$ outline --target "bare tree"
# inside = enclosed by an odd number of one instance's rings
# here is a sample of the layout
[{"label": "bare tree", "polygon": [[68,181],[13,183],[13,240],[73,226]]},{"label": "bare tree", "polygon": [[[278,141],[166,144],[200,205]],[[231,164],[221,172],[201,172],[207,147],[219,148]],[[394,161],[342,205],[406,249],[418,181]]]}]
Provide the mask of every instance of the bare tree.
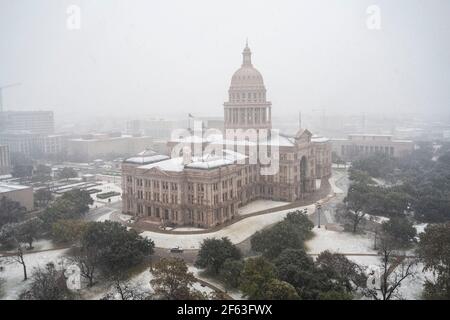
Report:
[{"label": "bare tree", "polygon": [[90,287],[94,285],[94,281],[97,269],[100,262],[99,256],[95,249],[89,248],[91,249],[83,248],[77,248],[73,255],[68,258],[68,261],[75,264],[79,267],[80,273],[81,276],[88,280],[88,286]]},{"label": "bare tree", "polygon": [[65,270],[63,268],[59,268],[53,263],[51,262],[46,264],[45,268],[38,267],[34,269],[31,278],[30,277],[31,282],[30,286],[20,294],[19,298],[22,300],[67,300],[75,298],[71,291],[67,287],[66,279],[64,274]]},{"label": "bare tree", "polygon": [[372,274],[372,284],[369,284],[365,294],[376,300],[390,300],[394,298],[399,299],[403,298],[398,291],[405,279],[414,277],[416,273],[417,260],[413,257],[407,256],[405,252],[397,250],[395,243],[390,237],[384,235],[379,238],[379,253],[380,257],[379,274]]},{"label": "bare tree", "polygon": [[118,276],[113,276],[113,291],[105,295],[101,300],[113,300],[117,299],[117,297],[121,300],[145,300],[150,298],[150,292],[143,290],[141,286],[134,284],[129,281],[122,280],[122,277]]},{"label": "bare tree", "polygon": [[355,233],[363,220],[365,220],[366,213],[363,210],[362,206],[358,206],[354,205],[351,207],[347,204],[340,204],[336,209],[338,221],[342,221],[345,224],[349,225],[352,232]]},{"label": "bare tree", "polygon": [[22,265],[23,269],[24,276],[24,280],[25,282],[28,278],[27,273],[27,268],[24,260],[24,256],[23,249],[21,245],[22,244],[18,244],[17,250],[14,256],[12,256],[12,259]]}]

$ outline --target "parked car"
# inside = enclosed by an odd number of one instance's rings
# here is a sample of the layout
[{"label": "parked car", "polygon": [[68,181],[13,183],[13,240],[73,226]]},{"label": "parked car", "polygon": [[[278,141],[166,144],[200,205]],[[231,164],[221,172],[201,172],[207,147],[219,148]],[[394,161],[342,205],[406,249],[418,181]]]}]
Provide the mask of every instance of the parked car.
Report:
[{"label": "parked car", "polygon": [[173,253],[183,253],[183,249],[181,247],[177,246],[178,247],[174,247],[170,249],[170,252]]}]

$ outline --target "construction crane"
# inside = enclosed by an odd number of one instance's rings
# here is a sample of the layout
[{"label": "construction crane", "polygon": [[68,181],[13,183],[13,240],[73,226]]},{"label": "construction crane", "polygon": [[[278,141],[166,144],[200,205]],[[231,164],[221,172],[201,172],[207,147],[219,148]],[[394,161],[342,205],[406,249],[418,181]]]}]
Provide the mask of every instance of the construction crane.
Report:
[{"label": "construction crane", "polygon": [[4,111],[3,110],[3,98],[2,93],[3,95],[3,89],[4,89],[17,86],[21,85],[21,83],[15,83],[11,84],[0,86],[0,112]]}]

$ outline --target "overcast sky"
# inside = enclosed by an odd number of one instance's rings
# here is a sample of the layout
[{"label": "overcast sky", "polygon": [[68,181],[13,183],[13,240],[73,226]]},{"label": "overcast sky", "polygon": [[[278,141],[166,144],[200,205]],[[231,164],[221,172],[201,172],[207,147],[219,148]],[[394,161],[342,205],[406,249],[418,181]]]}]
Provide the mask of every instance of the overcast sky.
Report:
[{"label": "overcast sky", "polygon": [[[317,1],[176,0],[153,1],[143,0],[35,0],[0,0],[0,85],[21,82],[21,86],[5,89],[3,94],[5,108],[12,110],[37,109],[53,109],[56,114],[129,115],[142,114],[173,115],[191,113],[201,115],[221,116],[231,76],[241,63],[241,54],[247,36],[253,55],[253,64],[263,75],[274,115],[324,109],[330,113],[341,110],[351,113],[366,112],[394,112],[442,113],[450,110],[450,0],[397,0],[375,1],[355,0]],[[73,31],[67,28],[67,9],[73,3],[81,8],[81,28]],[[381,15],[381,30],[372,30],[367,27],[368,5],[378,5]]]}]

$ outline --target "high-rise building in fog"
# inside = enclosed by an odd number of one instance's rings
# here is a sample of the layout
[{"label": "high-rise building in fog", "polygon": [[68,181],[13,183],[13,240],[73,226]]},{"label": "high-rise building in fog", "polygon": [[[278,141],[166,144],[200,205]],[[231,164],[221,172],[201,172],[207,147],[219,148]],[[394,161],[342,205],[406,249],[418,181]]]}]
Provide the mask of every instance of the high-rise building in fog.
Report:
[{"label": "high-rise building in fog", "polygon": [[0,145],[0,175],[4,175],[9,174],[11,169],[11,165],[10,158],[9,149],[7,145]]},{"label": "high-rise building in fog", "polygon": [[153,138],[146,136],[139,136],[123,135],[120,133],[98,133],[96,134],[92,134],[84,135],[78,138],[68,139],[67,142],[67,155],[70,160],[75,161],[91,161],[100,158],[110,158],[133,155],[152,146]]},{"label": "high-rise building in fog", "polygon": [[5,111],[0,113],[0,132],[10,131],[9,132],[25,131],[32,134],[50,134],[54,133],[54,117],[52,111]]}]

